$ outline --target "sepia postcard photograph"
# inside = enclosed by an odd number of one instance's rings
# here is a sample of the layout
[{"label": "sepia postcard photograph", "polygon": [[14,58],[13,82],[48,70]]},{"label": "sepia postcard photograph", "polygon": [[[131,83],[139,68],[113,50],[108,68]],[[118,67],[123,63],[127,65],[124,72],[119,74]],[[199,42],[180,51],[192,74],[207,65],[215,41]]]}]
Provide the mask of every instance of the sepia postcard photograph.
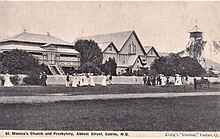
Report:
[{"label": "sepia postcard photograph", "polygon": [[64,1],[0,1],[0,138],[107,138],[155,137],[178,138],[220,138],[220,1]]}]

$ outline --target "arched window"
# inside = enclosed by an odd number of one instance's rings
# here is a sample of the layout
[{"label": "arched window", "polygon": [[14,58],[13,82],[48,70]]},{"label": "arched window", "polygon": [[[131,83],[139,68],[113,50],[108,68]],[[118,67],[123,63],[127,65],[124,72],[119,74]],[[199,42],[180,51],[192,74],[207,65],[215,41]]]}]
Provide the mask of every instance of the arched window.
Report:
[{"label": "arched window", "polygon": [[112,52],[112,46],[110,45],[108,47],[110,52],[111,50]]},{"label": "arched window", "polygon": [[135,54],[136,52],[136,46],[132,41],[132,44],[130,44],[130,52],[131,54]]}]

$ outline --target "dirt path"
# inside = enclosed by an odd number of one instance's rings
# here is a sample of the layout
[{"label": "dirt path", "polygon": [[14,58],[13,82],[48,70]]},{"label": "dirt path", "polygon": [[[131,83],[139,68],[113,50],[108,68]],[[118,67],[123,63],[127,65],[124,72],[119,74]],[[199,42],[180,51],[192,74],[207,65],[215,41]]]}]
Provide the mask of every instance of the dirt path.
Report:
[{"label": "dirt path", "polygon": [[190,96],[219,96],[220,94],[220,92],[192,92],[190,93],[152,93],[126,94],[111,94],[93,95],[84,95],[68,96],[68,94],[62,94],[64,93],[56,94],[48,94],[32,96],[1,96],[0,99],[0,103],[37,103],[46,102],[65,101],[69,101],[88,100],[98,100],[103,99],[101,100],[112,99],[122,99],[141,98],[169,98],[173,97]]}]

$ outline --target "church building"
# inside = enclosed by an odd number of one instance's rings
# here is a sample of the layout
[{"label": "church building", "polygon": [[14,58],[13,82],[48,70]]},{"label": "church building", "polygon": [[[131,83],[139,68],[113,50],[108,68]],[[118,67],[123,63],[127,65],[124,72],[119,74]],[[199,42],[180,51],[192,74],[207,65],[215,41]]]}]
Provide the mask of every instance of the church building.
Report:
[{"label": "church building", "polygon": [[103,34],[91,36],[81,37],[77,39],[80,40],[94,40],[99,46],[103,54],[103,63],[110,58],[114,58],[117,64],[117,74],[125,72],[127,69],[131,69],[132,71],[137,70],[141,68],[149,68],[152,62],[159,57],[159,55],[155,49],[154,47],[150,46],[143,47],[135,31],[133,30],[131,31],[117,32],[115,33]]}]

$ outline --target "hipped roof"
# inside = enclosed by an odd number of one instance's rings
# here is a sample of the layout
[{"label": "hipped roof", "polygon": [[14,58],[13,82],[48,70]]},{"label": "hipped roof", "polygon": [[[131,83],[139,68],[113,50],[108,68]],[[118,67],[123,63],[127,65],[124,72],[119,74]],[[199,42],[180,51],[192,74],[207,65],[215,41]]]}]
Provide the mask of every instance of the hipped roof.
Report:
[{"label": "hipped roof", "polygon": [[0,40],[0,43],[3,42],[15,41],[20,42],[37,43],[44,44],[51,44],[62,45],[73,46],[72,44],[62,40],[50,35],[35,34],[31,33],[30,33],[25,32],[21,33],[17,35],[10,37],[7,38],[2,40],[1,42]]},{"label": "hipped roof", "polygon": [[203,32],[196,24],[195,27],[190,30],[189,32],[192,33],[196,32],[203,33]]}]

